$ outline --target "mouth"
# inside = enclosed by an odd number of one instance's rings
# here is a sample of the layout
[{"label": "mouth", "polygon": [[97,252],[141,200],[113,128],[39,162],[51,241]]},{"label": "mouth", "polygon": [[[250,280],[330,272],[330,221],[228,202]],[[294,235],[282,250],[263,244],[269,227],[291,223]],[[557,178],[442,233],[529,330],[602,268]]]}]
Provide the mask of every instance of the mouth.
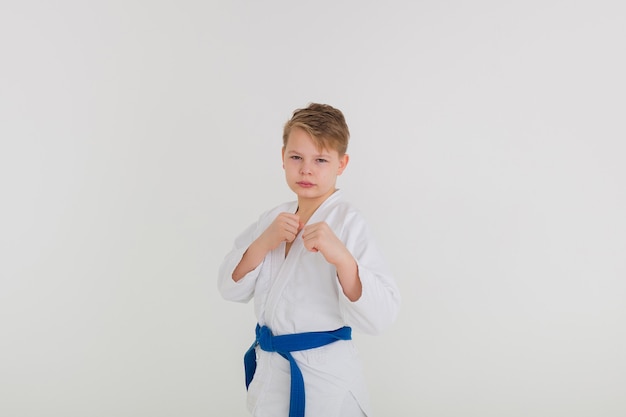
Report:
[{"label": "mouth", "polygon": [[306,181],[298,181],[300,182],[295,183],[301,187],[305,188],[309,188],[314,186],[314,184]]}]

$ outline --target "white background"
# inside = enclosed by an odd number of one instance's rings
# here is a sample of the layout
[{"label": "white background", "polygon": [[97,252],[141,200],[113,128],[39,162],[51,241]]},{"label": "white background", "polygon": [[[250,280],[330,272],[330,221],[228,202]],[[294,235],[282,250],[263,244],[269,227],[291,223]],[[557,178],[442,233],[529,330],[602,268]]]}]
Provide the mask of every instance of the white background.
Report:
[{"label": "white background", "polygon": [[397,324],[380,337],[356,336],[364,358],[375,409],[379,416],[564,416],[623,417],[626,413],[626,8],[621,1],[417,1],[413,2],[321,1],[21,1],[1,0],[0,7],[0,414],[4,417],[246,416],[242,355],[252,341],[254,322],[251,306],[225,302],[216,291],[216,269],[238,233],[266,209],[293,197],[284,182],[280,161],[282,126],[293,110],[315,100],[343,109],[351,130],[351,163],[338,184],[367,217],[395,274],[404,300]]}]

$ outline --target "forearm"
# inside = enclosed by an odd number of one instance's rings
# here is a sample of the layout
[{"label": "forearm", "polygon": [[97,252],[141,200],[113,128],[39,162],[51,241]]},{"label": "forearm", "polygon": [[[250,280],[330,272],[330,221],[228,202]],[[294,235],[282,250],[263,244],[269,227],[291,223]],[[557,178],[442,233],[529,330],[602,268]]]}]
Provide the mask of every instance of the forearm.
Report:
[{"label": "forearm", "polygon": [[232,276],[233,281],[237,282],[243,278],[247,274],[261,264],[268,251],[263,244],[263,242],[258,239],[251,244],[243,255],[240,261],[233,271]]},{"label": "forearm", "polygon": [[342,288],[344,295],[352,302],[356,301],[361,297],[362,291],[362,284],[359,275],[358,266],[353,256],[348,253],[344,260],[341,261],[335,265],[339,282]]}]

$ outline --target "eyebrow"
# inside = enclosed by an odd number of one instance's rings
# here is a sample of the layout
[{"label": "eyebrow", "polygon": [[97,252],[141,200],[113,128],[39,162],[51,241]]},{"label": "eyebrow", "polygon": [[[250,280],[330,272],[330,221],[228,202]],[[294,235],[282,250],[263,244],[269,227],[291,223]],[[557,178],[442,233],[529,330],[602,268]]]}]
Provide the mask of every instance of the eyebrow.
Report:
[{"label": "eyebrow", "polygon": [[[316,154],[318,155],[313,155],[314,157],[319,158],[331,158],[331,155],[329,154]],[[303,154],[295,150],[291,150],[286,153],[290,155],[293,154],[301,155]]]}]

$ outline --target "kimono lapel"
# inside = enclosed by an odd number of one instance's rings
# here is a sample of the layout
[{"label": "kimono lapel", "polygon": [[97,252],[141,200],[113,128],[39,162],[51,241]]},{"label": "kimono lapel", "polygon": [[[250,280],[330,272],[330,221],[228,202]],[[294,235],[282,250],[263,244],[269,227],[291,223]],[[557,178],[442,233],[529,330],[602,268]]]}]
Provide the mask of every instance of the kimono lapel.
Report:
[{"label": "kimono lapel", "polygon": [[[265,311],[265,321],[270,328],[280,332],[280,329],[276,329],[276,312],[285,289],[291,277],[297,272],[302,254],[306,250],[302,240],[300,231],[296,237],[291,247],[287,256],[285,258],[285,245],[283,244],[278,248],[272,252],[272,265],[276,265],[276,271],[272,271],[273,281],[266,300]],[[327,217],[326,213],[329,207],[332,207],[333,203],[339,199],[341,195],[339,189],[329,197],[322,204],[312,215],[307,224],[310,224],[322,221]]]}]

